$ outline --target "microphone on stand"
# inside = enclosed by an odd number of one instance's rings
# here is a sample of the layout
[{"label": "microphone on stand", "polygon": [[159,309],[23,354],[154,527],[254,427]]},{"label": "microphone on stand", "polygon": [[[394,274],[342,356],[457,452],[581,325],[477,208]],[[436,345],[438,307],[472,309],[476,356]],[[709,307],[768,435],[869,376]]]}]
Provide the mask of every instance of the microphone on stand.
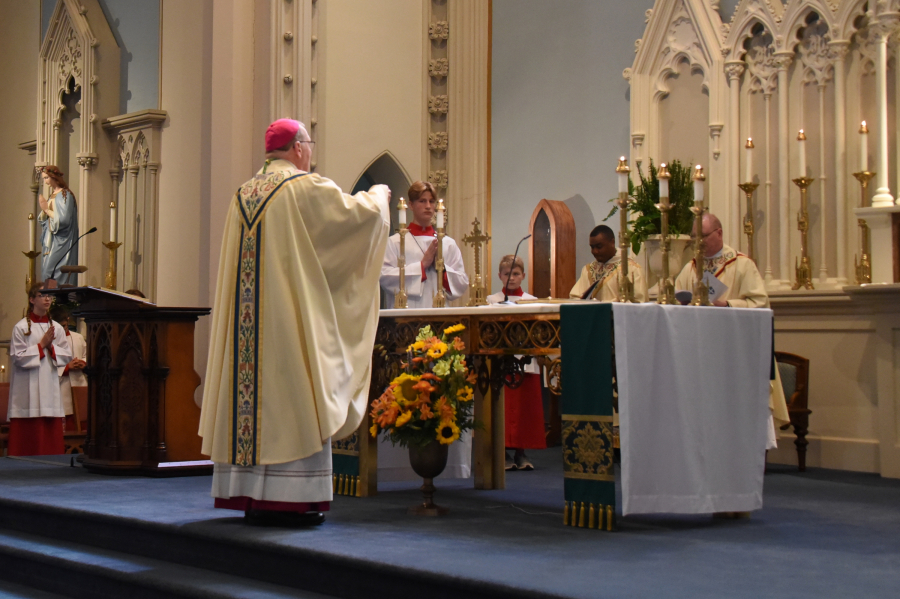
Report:
[{"label": "microphone on stand", "polygon": [[504,287],[504,299],[502,303],[507,304],[512,303],[509,301],[508,290],[508,284],[511,277],[512,271],[515,267],[515,262],[517,254],[522,242],[531,237],[533,234],[529,234],[522,238],[518,244],[514,254],[513,260],[507,279],[506,283]]},{"label": "microphone on stand", "polygon": [[[93,227],[85,233],[80,236],[74,242],[70,244],[69,250],[64,254],[56,264],[50,274],[54,274],[61,263],[69,254],[74,246],[84,237],[89,234],[93,233],[97,231],[97,227]],[[45,283],[45,287],[49,289],[56,288],[56,280],[50,277]]]}]

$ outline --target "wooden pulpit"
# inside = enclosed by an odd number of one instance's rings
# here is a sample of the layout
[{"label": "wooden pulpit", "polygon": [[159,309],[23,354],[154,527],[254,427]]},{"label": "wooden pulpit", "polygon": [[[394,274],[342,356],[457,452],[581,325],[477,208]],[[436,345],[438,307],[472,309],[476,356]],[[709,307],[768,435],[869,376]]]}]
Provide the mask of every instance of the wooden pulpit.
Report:
[{"label": "wooden pulpit", "polygon": [[529,293],[539,298],[567,298],[576,280],[576,231],[573,215],[563,201],[542,199],[533,212],[530,224],[531,242],[529,246]]},{"label": "wooden pulpit", "polygon": [[90,287],[76,287],[48,291],[52,293],[73,296],[80,305],[72,314],[85,319],[87,327],[88,426],[84,447],[84,467],[92,471],[110,474],[142,474],[161,476],[210,473],[213,465],[200,452],[201,440],[198,435],[200,410],[193,399],[201,378],[194,369],[194,325],[198,318],[211,313],[209,308],[160,307],[140,298],[109,290]]}]

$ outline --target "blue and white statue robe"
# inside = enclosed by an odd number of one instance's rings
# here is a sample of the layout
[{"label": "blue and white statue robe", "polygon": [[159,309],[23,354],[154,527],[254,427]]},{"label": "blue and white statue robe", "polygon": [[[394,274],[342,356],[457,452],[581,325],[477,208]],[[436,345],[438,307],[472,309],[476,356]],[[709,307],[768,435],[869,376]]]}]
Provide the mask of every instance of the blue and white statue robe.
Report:
[{"label": "blue and white statue robe", "polygon": [[49,209],[40,213],[38,219],[42,229],[41,238],[42,251],[41,262],[41,280],[53,278],[61,284],[77,284],[77,274],[73,273],[61,275],[60,270],[62,266],[74,266],[78,264],[78,246],[76,242],[79,236],[77,201],[73,193],[66,189],[48,199]]},{"label": "blue and white statue robe", "polygon": [[202,450],[218,465],[212,491],[216,497],[244,494],[222,477],[243,476],[243,470],[311,459],[305,468],[291,470],[298,483],[274,494],[281,474],[272,473],[272,481],[254,487],[264,494],[253,499],[295,502],[330,501],[332,488],[328,441],[330,437],[343,438],[357,429],[367,410],[372,351],[378,319],[378,277],[389,229],[388,192],[380,187],[351,196],[343,193],[333,182],[317,174],[301,172],[288,161],[275,160],[240,188],[228,207],[220,261],[199,434],[203,437]]}]

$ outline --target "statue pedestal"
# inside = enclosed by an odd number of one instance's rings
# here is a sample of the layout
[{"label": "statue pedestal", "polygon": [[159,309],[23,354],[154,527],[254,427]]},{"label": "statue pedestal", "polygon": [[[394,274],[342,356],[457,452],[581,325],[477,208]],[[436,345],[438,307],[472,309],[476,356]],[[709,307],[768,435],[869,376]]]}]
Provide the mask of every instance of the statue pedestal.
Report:
[{"label": "statue pedestal", "polygon": [[892,205],[893,206],[857,208],[854,212],[857,218],[865,220],[870,230],[872,265],[872,283],[891,283],[898,282],[895,274],[900,268],[900,259],[897,255],[896,240],[893,231],[895,221],[900,222],[900,206]]}]

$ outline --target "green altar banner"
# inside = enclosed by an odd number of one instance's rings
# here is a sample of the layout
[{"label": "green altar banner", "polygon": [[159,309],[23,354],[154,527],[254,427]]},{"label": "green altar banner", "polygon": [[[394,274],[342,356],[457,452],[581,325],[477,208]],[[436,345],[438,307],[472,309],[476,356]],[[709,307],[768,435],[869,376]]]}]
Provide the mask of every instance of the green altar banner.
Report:
[{"label": "green altar banner", "polygon": [[574,526],[609,530],[613,530],[615,518],[615,487],[613,426],[612,345],[612,304],[563,304],[560,310],[560,341],[562,357],[562,440],[564,467],[564,493],[565,501],[564,524]]}]

